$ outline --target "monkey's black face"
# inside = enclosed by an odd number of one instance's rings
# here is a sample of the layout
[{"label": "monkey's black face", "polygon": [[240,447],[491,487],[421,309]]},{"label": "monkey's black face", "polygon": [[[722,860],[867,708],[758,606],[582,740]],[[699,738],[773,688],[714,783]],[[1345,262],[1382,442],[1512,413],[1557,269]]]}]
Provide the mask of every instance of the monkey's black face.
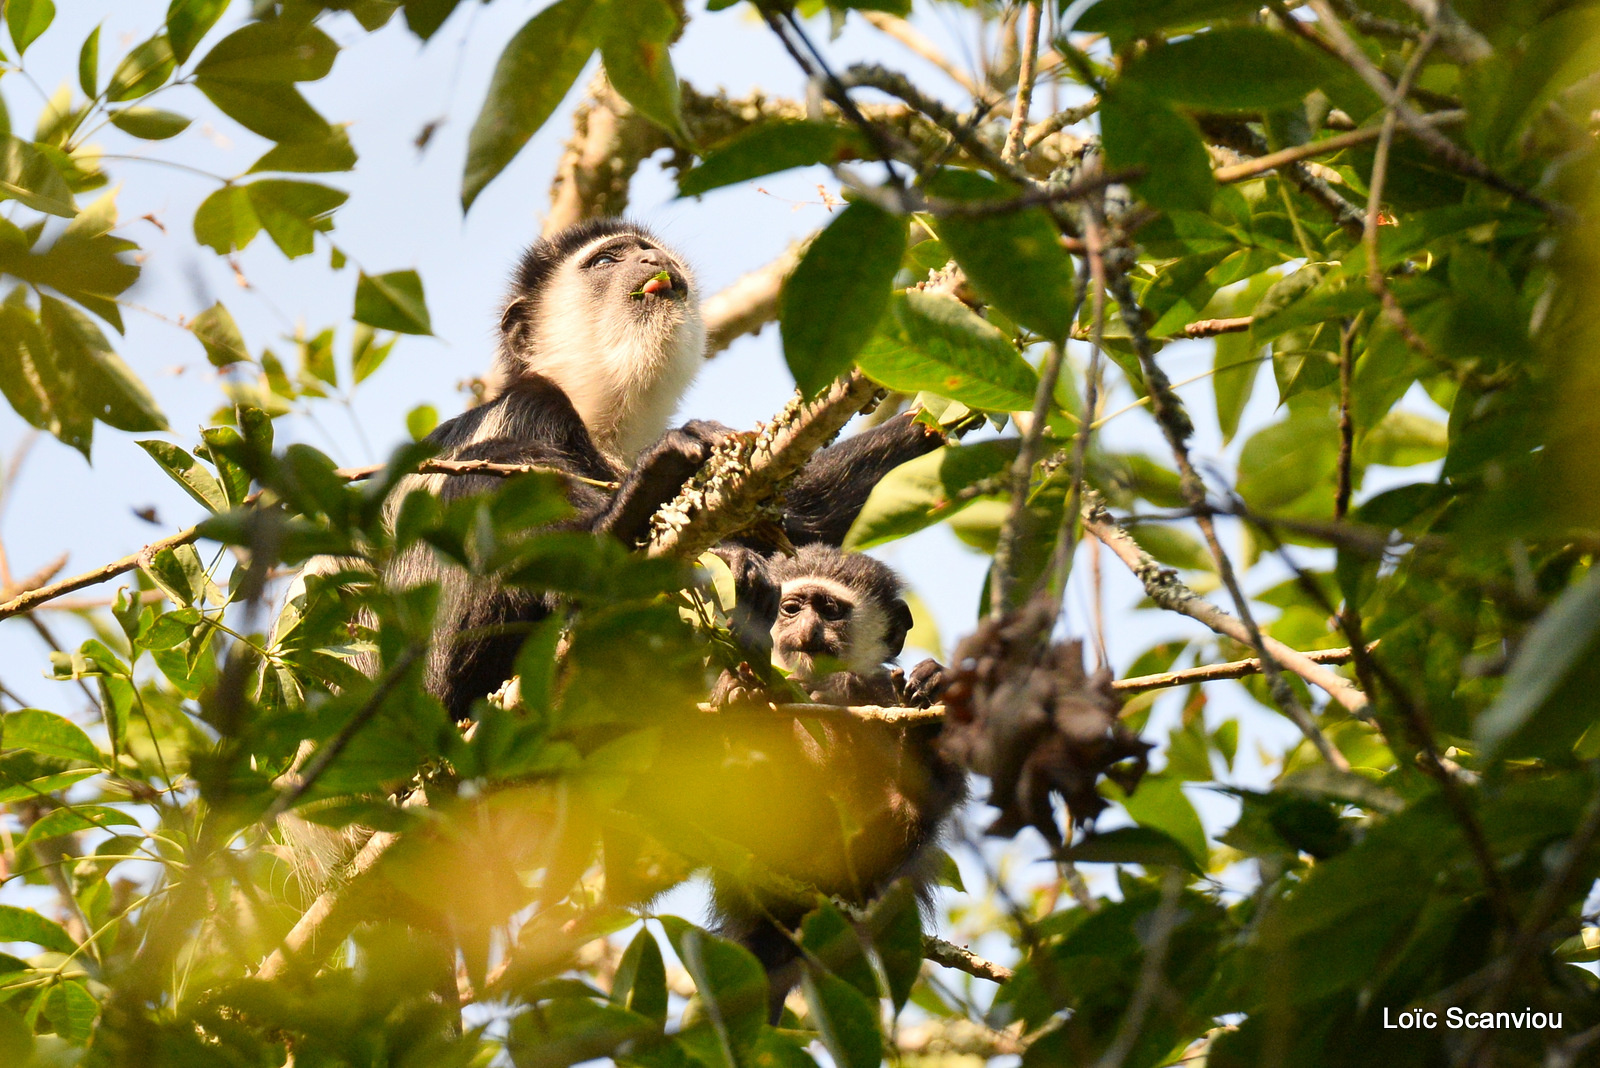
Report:
[{"label": "monkey's black face", "polygon": [[681,306],[688,298],[690,285],[686,271],[674,256],[645,237],[633,234],[620,234],[587,251],[579,265],[580,278],[594,306],[608,308],[625,307],[642,316],[652,315],[666,306]]},{"label": "monkey's black face", "polygon": [[856,606],[845,590],[832,583],[786,584],[781,598],[778,618],[772,629],[775,656],[779,664],[804,681],[844,669],[852,659]]}]

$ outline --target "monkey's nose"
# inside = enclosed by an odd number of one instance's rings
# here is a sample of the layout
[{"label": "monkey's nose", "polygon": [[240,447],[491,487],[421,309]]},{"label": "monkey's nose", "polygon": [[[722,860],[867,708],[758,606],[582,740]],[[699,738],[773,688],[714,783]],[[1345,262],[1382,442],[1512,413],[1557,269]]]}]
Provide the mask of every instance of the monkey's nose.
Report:
[{"label": "monkey's nose", "polygon": [[659,268],[665,268],[669,266],[668,258],[658,250],[646,249],[638,252],[638,260],[642,265]]}]

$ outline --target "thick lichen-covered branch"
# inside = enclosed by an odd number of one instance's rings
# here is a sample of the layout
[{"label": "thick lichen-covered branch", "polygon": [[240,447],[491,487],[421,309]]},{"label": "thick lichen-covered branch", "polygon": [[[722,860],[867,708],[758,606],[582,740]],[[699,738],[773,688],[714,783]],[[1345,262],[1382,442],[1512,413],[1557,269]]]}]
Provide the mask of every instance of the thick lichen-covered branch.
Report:
[{"label": "thick lichen-covered branch", "polygon": [[692,557],[762,521],[774,519],[773,508],[790,479],[799,472],[814,453],[831,441],[850,418],[876,401],[882,388],[855,371],[838,379],[820,398],[805,402],[798,396],[769,423],[752,432],[731,435],[716,447],[712,456],[675,499],[663,506],[653,518],[648,553],[652,556]]}]

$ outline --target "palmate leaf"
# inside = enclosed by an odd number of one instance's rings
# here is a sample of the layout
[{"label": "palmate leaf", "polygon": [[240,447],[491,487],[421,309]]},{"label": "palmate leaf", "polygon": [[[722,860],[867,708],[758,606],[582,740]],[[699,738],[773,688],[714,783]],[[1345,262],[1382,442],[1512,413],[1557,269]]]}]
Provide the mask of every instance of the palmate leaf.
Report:
[{"label": "palmate leaf", "polygon": [[0,941],[11,942],[30,942],[60,953],[74,953],[78,945],[60,925],[32,911],[10,905],[0,904]]},{"label": "palmate leaf", "polygon": [[563,99],[598,44],[603,27],[596,25],[597,0],[558,0],[526,23],[512,38],[498,59],[485,102],[471,130],[462,190],[462,211],[467,211],[488,183],[506,167]]},{"label": "palmate leaf", "polygon": [[20,58],[27,49],[50,25],[55,15],[55,6],[52,0],[9,0],[5,5],[5,18],[12,41]]},{"label": "palmate leaf", "polygon": [[173,0],[169,6],[166,19],[168,34],[175,57],[180,62],[186,62],[198,43],[216,22],[228,5],[229,0]]},{"label": "palmate leaf", "polygon": [[85,405],[95,418],[118,429],[132,431],[159,431],[168,429],[167,421],[149,391],[112,349],[98,327],[82,312],[44,295],[40,300],[40,322],[61,366],[68,370],[80,388]]}]

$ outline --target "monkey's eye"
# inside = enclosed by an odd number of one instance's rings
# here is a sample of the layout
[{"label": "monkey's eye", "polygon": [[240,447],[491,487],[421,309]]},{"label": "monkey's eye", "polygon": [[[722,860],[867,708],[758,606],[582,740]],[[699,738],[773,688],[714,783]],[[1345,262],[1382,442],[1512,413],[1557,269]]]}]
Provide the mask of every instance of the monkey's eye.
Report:
[{"label": "monkey's eye", "polygon": [[608,252],[602,252],[592,258],[587,265],[590,267],[601,267],[613,265],[621,261],[618,257]]},{"label": "monkey's eye", "polygon": [[849,607],[841,602],[831,599],[823,599],[819,605],[819,614],[825,619],[831,621],[838,621],[849,615]]},{"label": "monkey's eye", "polygon": [[781,604],[781,612],[788,617],[799,613],[803,606],[802,601],[797,598],[785,599]]}]

